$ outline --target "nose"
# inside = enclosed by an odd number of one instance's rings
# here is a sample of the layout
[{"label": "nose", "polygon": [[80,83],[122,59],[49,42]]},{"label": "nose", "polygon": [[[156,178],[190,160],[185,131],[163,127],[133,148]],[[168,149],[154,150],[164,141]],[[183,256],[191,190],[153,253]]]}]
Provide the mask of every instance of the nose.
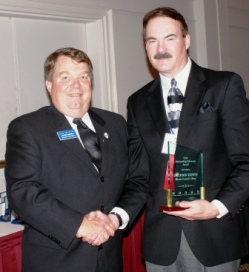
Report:
[{"label": "nose", "polygon": [[165,44],[163,40],[159,40],[157,46],[157,52],[162,52],[160,53],[165,52],[165,48],[166,48]]},{"label": "nose", "polygon": [[75,88],[79,88],[80,84],[79,79],[77,78],[75,78],[72,83],[72,86]]}]

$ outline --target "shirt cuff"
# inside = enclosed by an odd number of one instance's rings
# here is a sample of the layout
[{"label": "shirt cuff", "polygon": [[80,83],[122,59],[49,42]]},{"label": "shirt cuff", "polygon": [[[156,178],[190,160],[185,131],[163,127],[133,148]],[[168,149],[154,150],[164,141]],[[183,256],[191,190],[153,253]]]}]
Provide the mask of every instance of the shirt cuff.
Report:
[{"label": "shirt cuff", "polygon": [[219,215],[215,217],[217,218],[220,218],[227,214],[228,214],[229,211],[228,210],[226,207],[221,201],[215,199],[211,202],[214,206],[215,205],[219,212]]},{"label": "shirt cuff", "polygon": [[115,212],[115,213],[119,214],[122,220],[122,225],[118,228],[120,229],[124,229],[127,225],[129,222],[129,216],[126,211],[121,208],[117,207],[114,207],[111,211],[111,212]]}]

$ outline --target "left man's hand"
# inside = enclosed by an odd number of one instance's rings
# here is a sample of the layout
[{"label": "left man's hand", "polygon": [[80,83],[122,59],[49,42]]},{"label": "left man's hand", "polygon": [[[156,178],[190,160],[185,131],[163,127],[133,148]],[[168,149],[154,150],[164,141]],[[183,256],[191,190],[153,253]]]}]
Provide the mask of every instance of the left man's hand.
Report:
[{"label": "left man's hand", "polygon": [[98,246],[107,241],[110,237],[110,236],[114,236],[115,231],[116,229],[113,224],[112,220],[106,215],[99,211],[93,211],[88,214],[84,217],[81,225],[77,232],[76,236],[77,238],[81,238],[83,242],[86,242],[94,246]]},{"label": "left man's hand", "polygon": [[196,200],[192,201],[182,201],[178,203],[180,207],[187,208],[183,210],[173,211],[165,211],[163,212],[169,215],[181,217],[183,218],[191,221],[196,220],[205,220],[212,219],[219,215],[219,212],[215,205],[206,200]]}]

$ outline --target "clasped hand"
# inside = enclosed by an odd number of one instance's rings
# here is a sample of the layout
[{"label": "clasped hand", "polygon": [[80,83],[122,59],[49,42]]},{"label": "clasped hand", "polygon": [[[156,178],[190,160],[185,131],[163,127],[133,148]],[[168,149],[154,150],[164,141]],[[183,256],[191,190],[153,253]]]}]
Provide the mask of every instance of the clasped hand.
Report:
[{"label": "clasped hand", "polygon": [[102,244],[108,240],[111,236],[114,236],[114,234],[118,226],[117,218],[115,218],[115,215],[107,215],[99,211],[94,211],[84,216],[84,217],[80,227],[77,232],[76,235],[77,238],[81,238],[83,242],[86,242],[94,246],[98,246]]}]

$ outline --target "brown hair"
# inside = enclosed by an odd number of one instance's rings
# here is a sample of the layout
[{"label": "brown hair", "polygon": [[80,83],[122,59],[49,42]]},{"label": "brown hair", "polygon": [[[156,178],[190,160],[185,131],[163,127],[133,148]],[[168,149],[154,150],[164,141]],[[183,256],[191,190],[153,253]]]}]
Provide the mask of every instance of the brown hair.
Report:
[{"label": "brown hair", "polygon": [[82,51],[81,50],[69,47],[67,48],[62,48],[57,50],[48,56],[44,64],[44,74],[45,80],[52,81],[54,72],[54,68],[59,56],[65,56],[69,57],[75,61],[79,63],[83,62],[87,64],[88,64],[90,75],[91,80],[92,82],[93,74],[93,67],[91,61],[87,55]]},{"label": "brown hair", "polygon": [[176,10],[170,7],[160,7],[150,11],[146,14],[145,15],[143,19],[143,36],[145,40],[146,38],[146,29],[148,22],[152,19],[156,17],[168,17],[180,22],[182,30],[182,34],[184,38],[189,32],[188,29],[188,25],[187,25],[185,20],[183,16]]}]

